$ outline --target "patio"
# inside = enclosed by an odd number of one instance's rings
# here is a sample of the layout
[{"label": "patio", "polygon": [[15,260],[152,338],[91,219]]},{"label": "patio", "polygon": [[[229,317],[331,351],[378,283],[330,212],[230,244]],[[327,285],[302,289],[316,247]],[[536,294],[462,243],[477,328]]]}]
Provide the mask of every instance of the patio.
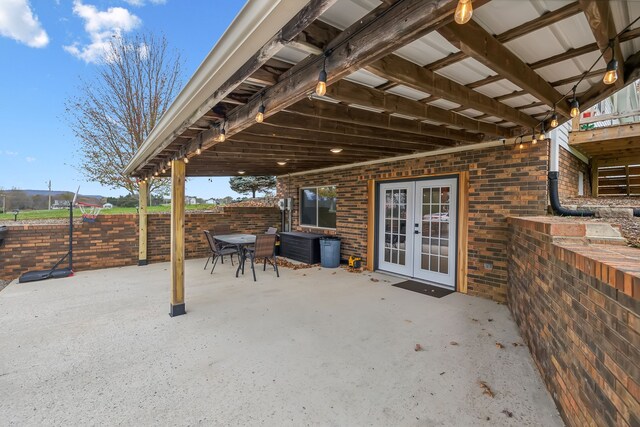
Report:
[{"label": "patio", "polygon": [[[254,284],[250,272],[235,280],[230,262],[217,266],[213,276],[203,269],[204,259],[185,261],[188,316],[168,317],[169,263],[82,272],[71,278],[26,284],[12,283],[0,293],[2,320],[0,356],[0,418],[14,425],[69,424],[243,424],[291,425],[312,424],[341,425],[563,425],[526,347],[512,345],[522,342],[506,306],[491,301],[455,293],[440,300],[390,286],[400,279],[375,273],[351,274],[342,269],[282,269],[279,280],[272,271],[258,271],[258,282]],[[495,398],[484,394],[479,382],[484,380],[495,393]],[[425,351],[414,351],[418,342]]]}]

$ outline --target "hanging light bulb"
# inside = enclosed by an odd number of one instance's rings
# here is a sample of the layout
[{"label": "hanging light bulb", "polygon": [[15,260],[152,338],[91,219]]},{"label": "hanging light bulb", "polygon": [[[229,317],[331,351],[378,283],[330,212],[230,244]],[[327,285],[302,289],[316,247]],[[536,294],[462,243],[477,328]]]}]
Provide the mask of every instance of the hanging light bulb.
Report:
[{"label": "hanging light bulb", "polygon": [[224,128],[224,126],[220,131],[219,138],[219,142],[224,142],[226,139],[226,132]]},{"label": "hanging light bulb", "polygon": [[162,170],[163,175],[164,174],[166,173],[166,169],[164,167]]},{"label": "hanging light bulb", "polygon": [[154,173],[154,176],[158,176],[159,174],[160,173],[156,170]]},{"label": "hanging light bulb", "polygon": [[616,59],[612,57],[612,58],[607,65],[606,72],[603,77],[603,83],[609,85],[610,85],[616,82],[618,78],[618,72],[617,74],[618,67],[618,63]]},{"label": "hanging light bulb", "polygon": [[554,128],[558,126],[558,117],[556,113],[554,112],[551,117],[550,127]]},{"label": "hanging light bulb", "polygon": [[577,117],[580,113],[579,104],[578,100],[574,97],[572,101],[571,100],[571,105],[570,116],[573,118]]},{"label": "hanging light bulb", "polygon": [[[546,137],[545,136],[545,132],[544,123],[541,123],[541,131],[539,135],[538,136],[538,140],[540,141],[544,141]],[[534,139],[534,143],[535,145],[535,141]]]},{"label": "hanging light bulb", "polygon": [[315,92],[319,96],[324,96],[326,93],[327,84],[326,86],[327,79],[327,73],[325,68],[326,66],[326,53],[324,59],[323,63],[323,67],[319,75],[318,81]]},{"label": "hanging light bulb", "polygon": [[455,13],[454,18],[455,22],[459,24],[465,24],[471,19],[473,11],[471,0],[459,0]]},{"label": "hanging light bulb", "polygon": [[255,119],[257,123],[262,123],[264,119],[265,107],[262,101],[262,95],[261,97],[261,104],[258,109]]},{"label": "hanging light bulb", "polygon": [[185,155],[183,159],[184,163],[187,164],[189,163],[189,158]]},{"label": "hanging light bulb", "polygon": [[171,160],[170,158],[167,162],[167,167],[170,168],[171,166]]},{"label": "hanging light bulb", "polygon": [[202,152],[201,144],[197,147],[196,151],[196,155],[200,155]]}]

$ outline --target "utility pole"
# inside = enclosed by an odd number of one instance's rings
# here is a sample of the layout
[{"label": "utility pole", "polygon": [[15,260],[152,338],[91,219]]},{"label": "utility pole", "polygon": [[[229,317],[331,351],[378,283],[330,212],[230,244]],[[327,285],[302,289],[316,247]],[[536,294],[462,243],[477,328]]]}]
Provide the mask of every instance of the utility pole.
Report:
[{"label": "utility pole", "polygon": [[51,180],[49,180],[48,183],[48,193],[49,191],[48,200],[48,210],[51,210]]}]

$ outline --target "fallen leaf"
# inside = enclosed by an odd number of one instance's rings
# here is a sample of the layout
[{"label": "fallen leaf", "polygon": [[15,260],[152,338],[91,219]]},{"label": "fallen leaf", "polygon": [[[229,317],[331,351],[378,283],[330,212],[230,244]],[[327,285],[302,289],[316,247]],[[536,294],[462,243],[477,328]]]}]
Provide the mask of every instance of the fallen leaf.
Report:
[{"label": "fallen leaf", "polygon": [[483,394],[484,394],[492,398],[496,395],[494,393],[487,383],[483,381],[479,381],[479,384],[480,386],[483,390]]},{"label": "fallen leaf", "polygon": [[458,346],[460,344],[456,343],[458,342],[452,341],[451,340],[450,345],[454,346]]},{"label": "fallen leaf", "polygon": [[407,323],[412,323],[412,321],[407,319],[403,320]]},{"label": "fallen leaf", "polygon": [[441,372],[440,374],[441,376],[445,374],[445,372]]},{"label": "fallen leaf", "polygon": [[498,342],[495,343],[495,344],[497,348],[502,349],[504,349],[504,345],[502,343]]},{"label": "fallen leaf", "polygon": [[379,282],[379,279],[373,278],[369,279],[373,282]]},{"label": "fallen leaf", "polygon": [[505,409],[501,412],[504,414],[508,417],[511,418],[513,417],[513,413],[512,412],[507,410],[508,409]]},{"label": "fallen leaf", "polygon": [[489,318],[488,321],[491,322],[494,320],[491,318]]},{"label": "fallen leaf", "polygon": [[333,271],[335,272],[332,272],[332,275],[334,275],[338,272]]},{"label": "fallen leaf", "polygon": [[479,320],[474,318],[470,319],[474,322],[478,322]]},{"label": "fallen leaf", "polygon": [[424,351],[424,349],[420,344],[416,344],[414,351],[418,352],[419,351]]},{"label": "fallen leaf", "polygon": [[490,337],[493,335],[490,333],[486,334]]},{"label": "fallen leaf", "polygon": [[515,347],[522,346],[523,346],[523,344],[515,342],[511,344]]}]

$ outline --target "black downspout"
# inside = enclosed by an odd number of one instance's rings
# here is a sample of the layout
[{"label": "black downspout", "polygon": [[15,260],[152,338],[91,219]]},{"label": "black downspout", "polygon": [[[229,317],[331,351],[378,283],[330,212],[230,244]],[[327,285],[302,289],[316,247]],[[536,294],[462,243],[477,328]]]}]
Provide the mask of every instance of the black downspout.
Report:
[{"label": "black downspout", "polygon": [[[558,183],[558,179],[559,171],[548,171],[548,181],[550,205],[554,214],[562,216],[587,217],[591,217],[595,216],[595,212],[587,210],[573,210],[567,209],[561,206],[559,198]],[[635,208],[634,210],[634,216],[635,214]]]}]

